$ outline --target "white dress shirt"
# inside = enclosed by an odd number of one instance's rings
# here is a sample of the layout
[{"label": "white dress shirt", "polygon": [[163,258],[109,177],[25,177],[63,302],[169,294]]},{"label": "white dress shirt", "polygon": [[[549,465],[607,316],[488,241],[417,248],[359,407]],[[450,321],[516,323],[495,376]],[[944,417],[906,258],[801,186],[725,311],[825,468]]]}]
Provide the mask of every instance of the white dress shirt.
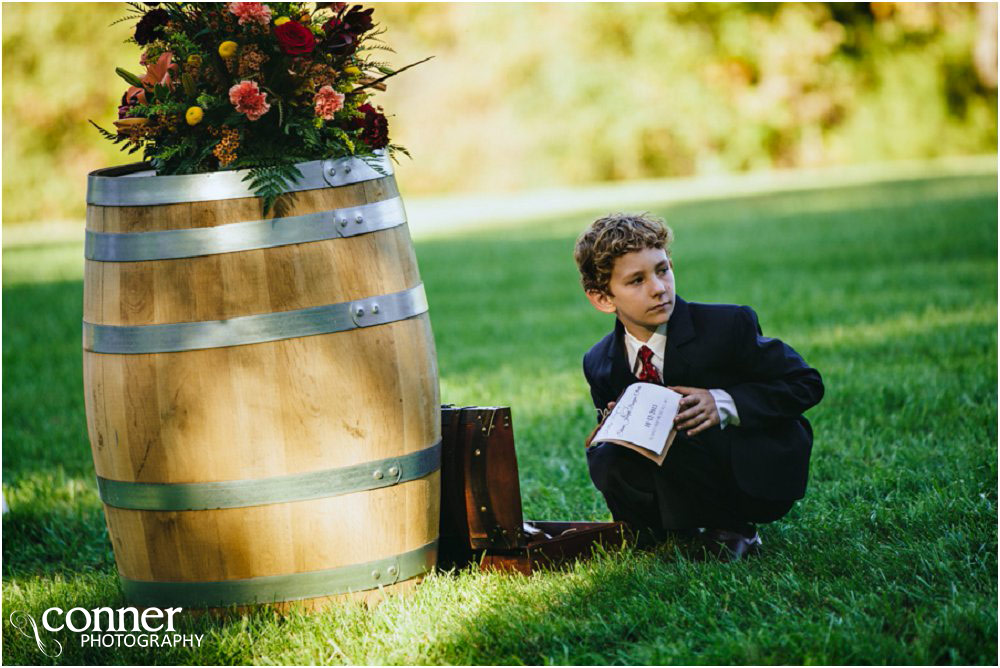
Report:
[{"label": "white dress shirt", "polygon": [[[637,377],[641,370],[641,361],[638,357],[638,351],[643,346],[649,347],[653,351],[652,362],[662,380],[667,337],[666,332],[667,324],[663,323],[657,329],[645,343],[639,340],[626,330],[624,338],[629,367]],[[721,389],[708,389],[716,403],[721,430],[729,425],[739,426],[740,422],[734,401],[729,393]]]}]

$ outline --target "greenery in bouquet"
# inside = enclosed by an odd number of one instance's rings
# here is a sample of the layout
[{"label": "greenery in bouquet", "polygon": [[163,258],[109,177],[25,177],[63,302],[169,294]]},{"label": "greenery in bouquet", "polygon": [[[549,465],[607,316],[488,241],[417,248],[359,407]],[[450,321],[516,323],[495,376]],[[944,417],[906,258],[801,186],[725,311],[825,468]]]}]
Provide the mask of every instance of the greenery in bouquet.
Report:
[{"label": "greenery in bouquet", "polygon": [[395,70],[377,56],[391,50],[379,37],[385,31],[372,20],[373,9],[345,3],[244,2],[216,3],[129,3],[129,14],[121,20],[137,20],[132,40],[143,49],[139,63],[146,71],[140,76],[120,67],[116,71],[130,86],[122,95],[114,133],[97,126],[104,136],[132,153],[140,150],[159,175],[190,174],[229,169],[249,169],[245,178],[268,210],[301,174],[295,165],[304,161],[355,156],[374,162],[376,151],[407,154],[405,148],[390,143],[386,115],[371,99],[374,91],[385,90],[384,80],[418,63]]}]

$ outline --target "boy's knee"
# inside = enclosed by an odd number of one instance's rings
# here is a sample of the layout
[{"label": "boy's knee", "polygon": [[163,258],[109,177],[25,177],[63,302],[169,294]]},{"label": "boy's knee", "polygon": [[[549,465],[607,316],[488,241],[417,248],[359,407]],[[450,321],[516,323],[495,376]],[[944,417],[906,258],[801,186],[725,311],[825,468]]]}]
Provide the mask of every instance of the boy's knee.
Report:
[{"label": "boy's knee", "polygon": [[596,488],[600,491],[604,492],[607,488],[607,483],[609,475],[609,469],[613,466],[614,454],[612,451],[614,446],[607,444],[598,444],[588,448],[586,452],[589,472],[592,480]]},{"label": "boy's knee", "polygon": [[596,488],[602,492],[607,492],[611,486],[615,485],[622,480],[629,480],[636,477],[635,468],[642,463],[637,463],[634,459],[646,460],[632,451],[610,443],[602,443],[587,449],[588,466],[591,478]]}]

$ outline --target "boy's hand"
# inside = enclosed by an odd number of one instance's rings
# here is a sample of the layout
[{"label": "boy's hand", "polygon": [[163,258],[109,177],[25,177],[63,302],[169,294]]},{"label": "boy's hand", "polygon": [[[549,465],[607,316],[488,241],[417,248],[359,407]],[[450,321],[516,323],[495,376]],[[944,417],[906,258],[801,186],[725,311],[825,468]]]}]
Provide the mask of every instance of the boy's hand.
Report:
[{"label": "boy's hand", "polygon": [[720,424],[719,414],[713,395],[706,389],[678,386],[667,388],[684,395],[679,404],[679,411],[674,420],[677,430],[687,430],[688,436],[692,436],[712,427]]},{"label": "boy's hand", "polygon": [[[591,444],[593,438],[596,434],[602,424],[603,424],[603,418],[599,424],[594,428],[587,438],[585,442],[585,448],[589,448]],[[604,414],[606,420],[606,416],[609,414],[616,404],[616,402],[612,401],[607,404],[607,408]]]}]

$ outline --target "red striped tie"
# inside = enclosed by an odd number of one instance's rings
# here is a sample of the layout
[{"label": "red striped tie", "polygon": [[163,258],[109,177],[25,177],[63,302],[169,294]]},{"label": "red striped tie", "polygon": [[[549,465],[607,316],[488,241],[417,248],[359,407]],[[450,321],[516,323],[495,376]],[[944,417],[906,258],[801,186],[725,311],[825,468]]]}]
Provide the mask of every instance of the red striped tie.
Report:
[{"label": "red striped tie", "polygon": [[659,384],[663,384],[660,375],[652,362],[653,352],[649,347],[642,345],[637,353],[642,365],[642,368],[638,376],[638,380]]}]

